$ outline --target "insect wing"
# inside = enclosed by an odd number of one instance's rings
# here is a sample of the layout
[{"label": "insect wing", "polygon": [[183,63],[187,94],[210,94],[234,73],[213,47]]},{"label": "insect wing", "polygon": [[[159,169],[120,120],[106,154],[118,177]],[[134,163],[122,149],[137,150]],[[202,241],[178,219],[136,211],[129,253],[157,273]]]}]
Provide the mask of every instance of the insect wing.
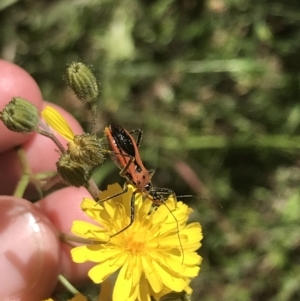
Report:
[{"label": "insect wing", "polygon": [[123,151],[120,149],[119,149],[117,144],[114,138],[111,133],[111,131],[109,127],[106,127],[104,131],[107,139],[108,144],[111,150],[111,152],[110,154],[112,159],[117,166],[121,169],[125,166],[127,162],[124,155],[123,157],[122,155]]},{"label": "insect wing", "polygon": [[127,154],[132,157],[136,157],[136,144],[132,136],[123,128],[114,122],[110,127],[111,134],[114,139],[117,146],[120,149]]}]

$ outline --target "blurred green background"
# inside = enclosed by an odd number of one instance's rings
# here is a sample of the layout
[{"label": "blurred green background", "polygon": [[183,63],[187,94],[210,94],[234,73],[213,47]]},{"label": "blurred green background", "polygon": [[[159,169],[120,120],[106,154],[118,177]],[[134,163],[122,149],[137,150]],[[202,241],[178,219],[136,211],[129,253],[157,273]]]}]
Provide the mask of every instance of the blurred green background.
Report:
[{"label": "blurred green background", "polygon": [[[156,186],[173,188],[177,194],[196,194],[205,200],[186,200],[196,210],[192,218],[201,222],[205,236],[200,253],[204,258],[200,275],[194,282],[194,300],[210,301],[214,300],[231,301],[266,300],[279,301],[300,300],[300,209],[299,194],[300,172],[299,152],[300,142],[300,0],[268,0],[151,0],[51,0],[2,0],[0,4],[0,49],[2,58],[13,61],[31,73],[40,86],[45,99],[59,104],[73,114],[88,131],[90,114],[66,87],[62,76],[67,64],[79,60],[91,65],[101,84],[99,102],[98,127],[100,134],[106,125],[114,121],[129,129],[141,128],[144,132],[141,153],[147,167],[157,169],[153,181]],[[124,182],[118,175],[118,169],[108,161],[95,175],[101,188],[113,181]]]}]

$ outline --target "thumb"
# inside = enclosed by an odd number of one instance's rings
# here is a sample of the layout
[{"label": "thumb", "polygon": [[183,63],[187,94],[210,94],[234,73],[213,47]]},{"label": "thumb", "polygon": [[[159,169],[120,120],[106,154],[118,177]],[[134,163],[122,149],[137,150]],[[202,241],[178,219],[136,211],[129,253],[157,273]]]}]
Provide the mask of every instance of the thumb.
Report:
[{"label": "thumb", "polygon": [[56,284],[59,271],[59,263],[60,253],[59,244],[56,231],[41,210],[24,199],[17,198],[12,196],[0,196],[0,234],[1,232],[0,257],[0,281],[1,285],[0,296],[0,300],[21,301],[39,301],[50,296]]}]

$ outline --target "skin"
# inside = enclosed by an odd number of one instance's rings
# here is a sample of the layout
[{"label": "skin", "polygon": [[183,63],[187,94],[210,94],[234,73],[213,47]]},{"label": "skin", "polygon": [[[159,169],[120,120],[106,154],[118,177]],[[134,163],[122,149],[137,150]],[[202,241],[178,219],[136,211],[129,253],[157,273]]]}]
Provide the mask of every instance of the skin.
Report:
[{"label": "skin", "polygon": [[[34,174],[52,171],[56,171],[56,163],[59,158],[59,154],[55,145],[52,140],[36,133],[34,133],[29,140],[22,144],[24,150],[32,173]],[[21,176],[22,172],[21,166],[18,157],[17,152],[15,148],[12,148],[0,154],[0,167],[1,165],[0,174],[0,195],[12,195],[17,184]],[[45,102],[41,105],[43,109],[46,105],[50,105],[59,111],[65,118],[68,123],[70,123],[75,134],[81,134],[83,131],[79,123],[66,111],[56,105]],[[32,184],[26,190],[24,197],[31,199],[39,199],[39,194]],[[58,139],[63,145],[65,147],[67,147],[67,142],[61,135],[56,135]],[[6,143],[5,138],[3,143]],[[13,134],[15,133],[9,131]],[[1,141],[0,145],[2,145]]]},{"label": "skin", "polygon": [[[21,173],[20,165],[14,146],[20,145],[24,148],[30,168],[35,173],[57,169],[55,164],[59,155],[53,142],[36,134],[20,135],[4,129],[4,125],[0,122],[0,135],[1,139],[0,148],[0,233],[1,237],[0,252],[0,266],[6,269],[1,281],[0,300],[23,301],[38,301],[50,297],[57,283],[57,277],[60,272],[72,283],[76,285],[87,281],[87,271],[91,268],[90,264],[74,264],[70,257],[70,248],[59,241],[59,232],[69,233],[73,220],[78,219],[91,222],[87,216],[81,211],[79,207],[83,197],[89,197],[88,192],[83,188],[67,187],[54,192],[33,205],[27,200],[37,196],[36,191],[33,187],[26,191],[24,198],[12,197],[13,192]],[[45,104],[41,97],[41,93],[36,83],[28,73],[16,65],[0,60],[0,110],[15,96],[21,96],[35,103],[40,111]],[[78,123],[70,114],[59,108],[60,112],[64,115],[76,134],[82,133],[82,129]]]},{"label": "skin", "polygon": [[[24,70],[18,66],[12,63],[0,59],[0,91],[1,95],[0,102],[0,110],[2,110],[7,103],[14,97],[21,97],[31,102],[38,107],[39,110],[41,110],[43,105],[43,100],[42,95],[35,80]],[[12,132],[6,128],[2,121],[0,123],[0,138],[1,136],[0,153],[10,149],[15,146],[19,145],[27,141],[32,137],[31,133],[26,135]],[[3,140],[6,143],[2,143]]]}]

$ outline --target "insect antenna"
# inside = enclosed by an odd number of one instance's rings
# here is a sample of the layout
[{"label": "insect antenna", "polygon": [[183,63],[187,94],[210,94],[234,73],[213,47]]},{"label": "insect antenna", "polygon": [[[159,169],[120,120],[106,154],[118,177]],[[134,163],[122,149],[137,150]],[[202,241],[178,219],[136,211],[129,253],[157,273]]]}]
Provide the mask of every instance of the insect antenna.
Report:
[{"label": "insect antenna", "polygon": [[166,188],[162,188],[152,187],[152,190],[148,193],[147,197],[153,201],[154,206],[158,206],[162,204],[163,204],[174,218],[176,222],[177,234],[182,254],[182,260],[181,264],[185,263],[184,262],[184,255],[183,246],[180,237],[179,225],[178,221],[170,208],[166,205],[165,201],[171,196],[173,196],[176,205],[177,201],[177,197],[174,191],[170,189]]},{"label": "insect antenna", "polygon": [[[179,241],[180,247],[182,254],[182,259],[181,264],[185,263],[184,262],[184,252],[182,243],[180,238],[180,234],[179,225],[178,221],[175,216],[171,210],[167,205],[165,202],[165,200],[162,200],[161,202],[167,209],[173,217],[176,223],[177,235]],[[173,195],[175,198],[176,200],[176,196],[174,192]]]}]

